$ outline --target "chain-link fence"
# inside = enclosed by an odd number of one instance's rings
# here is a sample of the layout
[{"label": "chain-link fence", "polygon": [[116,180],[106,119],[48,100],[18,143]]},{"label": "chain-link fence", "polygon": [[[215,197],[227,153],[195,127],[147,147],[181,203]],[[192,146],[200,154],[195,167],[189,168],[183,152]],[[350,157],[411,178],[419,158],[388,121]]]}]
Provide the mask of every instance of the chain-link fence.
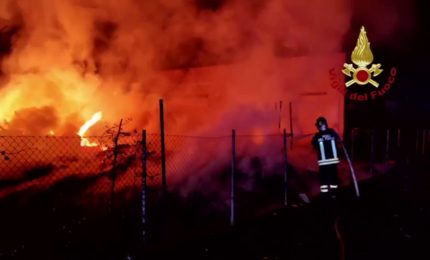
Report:
[{"label": "chain-link fence", "polygon": [[[0,206],[6,214],[2,215],[3,230],[2,241],[18,231],[22,235],[2,244],[4,250],[13,249],[7,254],[36,254],[40,250],[49,250],[43,245],[54,243],[66,253],[88,241],[81,236],[87,236],[104,245],[116,242],[121,238],[123,247],[126,241],[138,240],[141,221],[142,168],[144,161],[147,168],[148,200],[148,223],[153,226],[166,225],[165,219],[159,216],[167,213],[160,203],[162,182],[162,167],[161,138],[159,134],[147,134],[146,139],[147,156],[143,157],[141,132],[119,136],[118,143],[113,136],[88,137],[89,142],[96,144],[91,147],[81,146],[81,137],[41,136],[0,136]],[[166,177],[170,200],[177,202],[175,214],[177,221],[182,221],[190,226],[199,222],[207,224],[206,219],[227,226],[231,199],[231,179],[232,139],[230,135],[208,137],[202,136],[167,135],[165,139]],[[252,196],[264,178],[272,174],[282,161],[282,134],[278,135],[237,135],[237,208],[240,216],[245,216],[252,203],[254,207],[263,205],[257,196]],[[42,233],[46,234],[45,239],[38,239]],[[160,233],[159,229],[151,233]],[[268,190],[275,190],[272,185]],[[282,175],[282,170],[276,173]]]},{"label": "chain-link fence", "polygon": [[[140,137],[136,135],[131,135],[120,138],[116,146],[108,136],[89,137],[96,145],[92,147],[82,147],[80,137],[36,136],[6,136],[0,137],[0,197],[7,196],[13,193],[27,190],[48,189],[54,185],[69,180],[81,180],[79,190],[86,194],[109,193],[112,188],[112,175],[116,176],[115,188],[120,189],[134,185],[136,177],[140,170],[139,145]],[[117,157],[115,162],[114,157]]]},{"label": "chain-link fence", "polygon": [[427,156],[430,152],[429,148],[430,138],[430,130],[425,128],[353,128],[351,130],[349,144],[353,160],[374,163],[391,161],[392,162],[410,161],[411,160]]},{"label": "chain-link fence", "polygon": [[140,185],[138,181],[141,170],[141,155],[140,135],[123,132],[117,142],[110,136],[87,137],[93,147],[81,146],[81,137],[41,136],[0,136],[0,213],[0,227],[2,231],[0,237],[0,259],[34,259],[41,255],[45,259],[77,259],[81,251],[88,254],[106,248],[113,243],[112,237],[128,238],[121,231],[131,229],[124,225],[136,206],[133,199],[139,195]]},{"label": "chain-link fence", "polygon": [[[69,256],[83,252],[78,258],[84,259],[96,250],[120,248],[124,251],[141,239],[143,166],[146,166],[147,199],[145,224],[150,226],[151,239],[157,239],[156,234],[160,236],[176,234],[182,237],[192,234],[191,227],[215,227],[228,226],[231,210],[232,197],[235,199],[235,217],[243,221],[270,208],[282,206],[286,197],[295,204],[294,194],[311,190],[309,182],[317,181],[317,168],[308,166],[316,160],[309,143],[311,135],[294,137],[294,149],[290,148],[291,136],[286,143],[283,133],[274,134],[249,135],[238,133],[234,140],[235,163],[233,168],[233,135],[208,136],[165,135],[165,162],[162,155],[160,134],[147,134],[144,147],[142,132],[119,134],[118,143],[113,136],[89,137],[90,141],[96,144],[92,147],[82,147],[80,137],[38,136],[0,136],[0,194],[1,230],[0,257],[16,255],[29,256],[45,249],[45,259],[77,259]],[[414,131],[386,129],[374,130],[354,129],[348,147],[355,163],[394,160],[408,156],[428,154],[429,130],[423,129]],[[162,206],[163,163],[165,163],[166,183],[169,192],[168,209]],[[235,190],[232,194],[232,178],[234,168]],[[49,245],[54,245],[58,250],[53,252]],[[285,173],[289,183],[285,186]],[[402,147],[408,148],[407,153],[403,152]],[[142,151],[146,146],[146,157]],[[288,153],[288,165],[285,157]],[[285,143],[289,148],[284,150]]]}]

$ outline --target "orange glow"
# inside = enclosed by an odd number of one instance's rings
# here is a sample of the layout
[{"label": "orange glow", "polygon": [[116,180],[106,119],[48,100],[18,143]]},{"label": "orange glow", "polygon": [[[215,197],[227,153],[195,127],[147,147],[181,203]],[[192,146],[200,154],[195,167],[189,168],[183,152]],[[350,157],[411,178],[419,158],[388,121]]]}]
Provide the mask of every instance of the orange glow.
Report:
[{"label": "orange glow", "polygon": [[78,133],[78,134],[81,138],[81,146],[86,147],[95,147],[99,145],[97,142],[92,142],[87,139],[89,138],[84,137],[85,134],[88,130],[90,128],[94,125],[99,121],[101,120],[102,116],[102,112],[98,111],[100,112],[95,113],[91,118],[82,125]]},{"label": "orange glow", "polygon": [[[233,116],[232,123],[236,123],[243,116],[239,111],[245,107],[258,107],[255,114],[267,114],[261,109],[281,100],[286,102],[294,98],[314,84],[318,84],[315,88],[328,88],[324,80],[328,69],[335,66],[325,60],[336,60],[344,35],[349,30],[350,8],[348,1],[330,0],[294,1],[272,0],[256,5],[249,1],[227,1],[215,11],[208,12],[196,1],[135,1],[131,0],[113,1],[87,0],[41,1],[37,3],[29,0],[2,0],[0,4],[0,28],[11,31],[10,35],[6,32],[4,41],[10,51],[0,56],[0,134],[5,135],[46,135],[52,129],[56,136],[73,135],[80,129],[81,118],[85,118],[98,109],[103,111],[103,120],[109,123],[117,122],[121,118],[133,118],[132,122],[126,126],[132,129],[146,129],[150,132],[158,131],[158,97],[164,97],[166,101],[166,120],[173,118],[166,126],[168,132],[192,134],[202,130],[216,135],[218,131],[227,131],[234,126],[224,123],[227,114]],[[254,126],[249,121],[241,123],[244,132],[251,132]],[[301,62],[299,57],[310,56],[309,62]],[[314,20],[320,13],[324,9],[324,17]],[[188,65],[195,69],[184,70]],[[326,54],[329,58],[319,59]]]},{"label": "orange glow", "polygon": [[[11,31],[0,35],[8,51],[0,54],[0,136],[13,136],[26,135],[37,136],[56,135],[49,140],[64,143],[62,136],[73,136],[72,155],[77,157],[112,149],[112,142],[88,137],[99,125],[101,120],[111,127],[122,119],[132,119],[124,127],[124,132],[146,129],[150,133],[157,133],[159,129],[158,99],[162,96],[165,101],[165,133],[195,136],[227,136],[234,127],[239,135],[248,135],[240,142],[257,146],[260,152],[271,139],[263,134],[279,133],[281,127],[289,127],[288,103],[292,103],[294,135],[308,134],[316,129],[313,124],[315,117],[324,114],[334,128],[342,125],[337,118],[343,119],[343,96],[331,86],[329,70],[333,67],[340,71],[345,60],[341,47],[345,35],[350,29],[350,5],[344,0],[286,1],[282,0],[254,1],[221,1],[224,5],[215,11],[202,9],[195,1],[164,0],[160,1],[139,1],[63,0],[59,1],[1,0],[0,5],[0,29]],[[215,169],[209,162],[215,163],[228,145],[189,140],[173,141],[169,138],[167,149],[167,159],[178,163],[174,167],[204,174]],[[69,146],[49,151],[60,158]],[[246,148],[240,156],[255,156],[254,150]],[[184,161],[184,153],[195,149],[195,156]],[[328,93],[320,96],[309,96],[308,93]],[[277,104],[281,101],[285,105],[281,108]],[[273,146],[267,145],[267,150],[273,150]],[[11,146],[12,151],[21,150]]]},{"label": "orange glow", "polygon": [[265,138],[263,130],[259,128],[255,128],[252,133],[253,135],[252,139],[255,145],[260,145],[264,144]]}]

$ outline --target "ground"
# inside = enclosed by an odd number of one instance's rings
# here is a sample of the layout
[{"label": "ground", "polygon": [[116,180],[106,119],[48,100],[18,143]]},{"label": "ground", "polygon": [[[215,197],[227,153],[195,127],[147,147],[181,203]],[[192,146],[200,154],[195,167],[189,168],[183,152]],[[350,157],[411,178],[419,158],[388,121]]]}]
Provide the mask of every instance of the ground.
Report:
[{"label": "ground", "polygon": [[[428,163],[424,161],[397,165],[388,172],[382,174],[375,171],[374,176],[360,182],[361,192],[360,200],[356,198],[350,185],[343,186],[336,199],[324,199],[317,195],[311,197],[309,205],[293,198],[287,208],[280,203],[271,203],[271,199],[241,192],[239,203],[243,210],[238,213],[237,225],[232,229],[228,224],[228,210],[201,210],[207,201],[197,194],[186,201],[182,201],[172,195],[166,207],[153,209],[147,220],[150,225],[146,242],[141,240],[140,211],[137,203],[124,204],[110,211],[105,208],[82,211],[79,205],[72,207],[68,204],[52,209],[53,202],[61,199],[48,192],[32,198],[31,208],[27,200],[11,198],[1,204],[0,259],[149,259],[293,259],[348,259],[352,260],[371,259],[430,259],[427,247],[430,213],[430,179]],[[259,211],[247,211],[254,204]],[[273,192],[273,196],[281,197],[279,193]]]},{"label": "ground", "polygon": [[274,210],[265,216],[243,223],[238,223],[238,227],[222,232],[215,232],[211,235],[203,235],[197,238],[167,242],[161,248],[148,245],[145,259],[169,259],[179,257],[183,259],[352,259],[429,259],[430,255],[426,249],[426,243],[430,228],[429,220],[430,213],[428,188],[430,184],[428,170],[419,165],[415,167],[398,166],[385,174],[371,178],[361,184],[361,198],[357,200],[349,186],[343,189],[336,200],[313,197],[310,204],[300,204]]}]

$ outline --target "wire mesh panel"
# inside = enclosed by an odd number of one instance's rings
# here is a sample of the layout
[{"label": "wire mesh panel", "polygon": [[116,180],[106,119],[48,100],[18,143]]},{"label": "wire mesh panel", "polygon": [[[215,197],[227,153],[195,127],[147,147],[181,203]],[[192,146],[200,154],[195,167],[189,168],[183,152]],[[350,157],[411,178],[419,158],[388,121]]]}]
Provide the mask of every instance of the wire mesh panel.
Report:
[{"label": "wire mesh panel", "polygon": [[281,205],[284,199],[284,176],[286,164],[283,147],[284,143],[282,134],[242,134],[238,133],[236,138],[237,160],[237,196],[237,217],[240,219],[251,217],[256,214],[261,214],[262,211],[275,205]]},{"label": "wire mesh panel", "polygon": [[[162,238],[177,234],[180,239],[192,235],[191,228],[196,232],[210,228],[227,226],[234,210],[234,217],[239,222],[281,206],[287,197],[294,202],[296,198],[290,195],[313,189],[308,184],[317,180],[317,170],[312,171],[309,165],[310,160],[315,163],[316,157],[311,153],[310,136],[299,136],[294,139],[294,149],[290,146],[292,139],[282,133],[270,134],[249,134],[236,132],[234,141],[230,132],[220,136],[165,135],[166,176],[168,191],[168,202],[166,207],[160,192],[162,185],[162,159],[160,134],[146,134],[147,157],[143,156],[142,133],[119,133],[117,143],[112,136],[88,137],[88,143],[94,143],[91,147],[82,146],[80,137],[41,136],[37,137],[21,136],[0,136],[0,188],[1,234],[0,239],[9,241],[0,244],[0,250],[20,247],[22,240],[15,232],[26,234],[25,246],[30,244],[33,251],[26,251],[28,256],[46,244],[55,243],[66,253],[73,246],[81,250],[84,243],[112,246],[120,243],[124,246],[138,240],[143,204],[141,200],[143,165],[146,165],[148,191],[145,195],[148,200],[145,223],[151,227],[147,230],[152,237],[156,232]],[[356,132],[354,152],[356,159],[369,159],[370,132]],[[375,134],[375,151],[380,153],[403,142],[395,135],[386,136]],[[47,232],[49,239],[38,241],[38,234]],[[418,143],[425,147],[427,140],[423,137]],[[235,148],[235,164],[233,168],[233,140]],[[64,258],[63,254],[52,258]]]},{"label": "wire mesh panel", "polygon": [[82,189],[86,189],[85,180],[91,180],[92,186],[91,192],[110,192],[110,185],[107,185],[109,175],[116,166],[115,173],[117,177],[117,188],[121,189],[127,186],[134,185],[135,173],[139,173],[139,137],[132,135],[120,138],[117,149],[117,161],[115,166],[113,165],[114,149],[113,144],[109,137],[93,137],[89,138],[97,145],[93,147],[82,147],[80,137],[37,136],[6,136],[0,137],[0,171],[0,196],[5,196],[11,193],[27,189],[45,189],[60,181],[73,178],[82,180]]},{"label": "wire mesh panel", "polygon": [[141,174],[141,152],[140,135],[123,133],[115,146],[111,136],[88,137],[88,142],[94,145],[90,147],[81,146],[81,137],[41,136],[0,136],[0,143],[0,218],[0,251],[5,258],[16,257],[20,259],[29,259],[39,255],[46,259],[67,259],[79,252],[94,253],[95,248],[108,248],[116,242],[113,238],[121,238],[127,244],[134,231],[124,235],[126,231],[135,230],[138,215],[132,214],[138,207],[132,199],[139,196],[140,187],[137,174]]},{"label": "wire mesh panel", "polygon": [[237,146],[238,166],[240,171],[247,174],[248,181],[243,183],[244,188],[252,189],[256,180],[273,175],[277,175],[282,176],[283,172],[284,159],[283,154],[283,134],[253,135],[245,135],[237,134]]},{"label": "wire mesh panel", "polygon": [[210,137],[182,136],[177,135],[171,135],[166,137],[167,169],[168,180],[174,183],[178,183],[177,189],[184,193],[190,193],[193,189],[206,192],[213,192],[220,189],[214,187],[219,186],[223,181],[222,175],[229,169],[231,157],[230,153],[231,149],[230,136]]},{"label": "wire mesh panel", "polygon": [[160,134],[147,134],[147,141],[147,176],[148,186],[157,186],[161,185],[161,138]]}]

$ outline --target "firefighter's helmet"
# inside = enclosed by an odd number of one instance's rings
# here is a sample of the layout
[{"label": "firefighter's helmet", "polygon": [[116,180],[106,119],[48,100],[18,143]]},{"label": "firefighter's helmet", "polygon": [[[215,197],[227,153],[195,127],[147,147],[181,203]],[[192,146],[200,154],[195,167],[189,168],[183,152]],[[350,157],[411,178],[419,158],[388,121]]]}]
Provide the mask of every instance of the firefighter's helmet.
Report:
[{"label": "firefighter's helmet", "polygon": [[322,117],[318,117],[320,118],[317,118],[316,122],[316,126],[319,130],[323,130],[327,128],[328,126],[328,124],[326,118]]}]

